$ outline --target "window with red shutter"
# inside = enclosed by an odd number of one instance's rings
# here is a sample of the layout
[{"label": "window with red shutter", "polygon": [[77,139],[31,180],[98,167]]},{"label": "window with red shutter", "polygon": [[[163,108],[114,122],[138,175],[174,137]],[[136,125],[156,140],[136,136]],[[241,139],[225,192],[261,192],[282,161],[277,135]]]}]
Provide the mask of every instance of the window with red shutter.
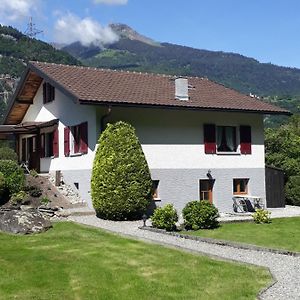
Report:
[{"label": "window with red shutter", "polygon": [[70,154],[70,129],[69,127],[65,127],[64,130],[64,154],[65,156],[69,156]]},{"label": "window with red shutter", "polygon": [[80,129],[80,149],[79,151],[83,154],[87,154],[88,152],[88,124],[89,123],[85,122],[79,125]]},{"label": "window with red shutter", "polygon": [[240,126],[240,150],[241,154],[250,154],[252,153],[251,136],[251,127],[249,126]]},{"label": "window with red shutter", "polygon": [[58,157],[59,155],[59,133],[58,128],[54,131],[53,136],[53,155],[54,157]]},{"label": "window with red shutter", "polygon": [[204,143],[205,153],[208,154],[212,154],[216,153],[216,126],[213,124],[204,124]]}]

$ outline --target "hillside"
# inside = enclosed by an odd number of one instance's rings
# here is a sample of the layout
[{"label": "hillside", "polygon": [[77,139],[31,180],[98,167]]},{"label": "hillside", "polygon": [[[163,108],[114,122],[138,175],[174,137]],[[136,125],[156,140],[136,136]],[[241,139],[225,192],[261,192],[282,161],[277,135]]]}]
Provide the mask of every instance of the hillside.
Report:
[{"label": "hillside", "polygon": [[14,28],[0,25],[0,120],[6,107],[6,102],[12,91],[16,81],[20,76],[26,66],[26,63],[30,60],[35,60],[59,63],[80,65],[81,62],[69,54],[54,48],[50,45],[39,40],[29,38]]},{"label": "hillside", "polygon": [[[300,100],[300,69],[283,67],[277,66],[272,64],[262,63],[252,58],[246,57],[239,54],[204,50],[167,43],[158,43],[141,35],[126,25],[122,24],[111,24],[112,29],[120,36],[120,40],[104,49],[94,46],[84,47],[79,43],[75,43],[62,48],[65,51],[79,59],[83,64],[96,67],[171,74],[180,75],[205,77],[240,91],[246,94],[254,94],[266,97],[266,101],[271,101],[270,97],[280,96],[280,101],[271,100],[274,103],[290,109],[294,112],[299,112]],[[292,105],[287,103],[291,97],[293,98]]]}]

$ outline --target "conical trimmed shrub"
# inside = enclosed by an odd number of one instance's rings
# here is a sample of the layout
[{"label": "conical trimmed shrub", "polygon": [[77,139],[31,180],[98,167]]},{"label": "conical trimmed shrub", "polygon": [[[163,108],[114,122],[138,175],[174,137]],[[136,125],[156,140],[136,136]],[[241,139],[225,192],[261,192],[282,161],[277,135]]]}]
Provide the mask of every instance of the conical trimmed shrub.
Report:
[{"label": "conical trimmed shrub", "polygon": [[130,220],[140,218],[147,208],[150,203],[151,196],[152,182],[148,165],[134,129],[131,125],[121,121],[114,124],[109,124],[99,138],[99,145],[94,159],[91,183],[91,194],[94,208],[98,217],[113,220]]}]

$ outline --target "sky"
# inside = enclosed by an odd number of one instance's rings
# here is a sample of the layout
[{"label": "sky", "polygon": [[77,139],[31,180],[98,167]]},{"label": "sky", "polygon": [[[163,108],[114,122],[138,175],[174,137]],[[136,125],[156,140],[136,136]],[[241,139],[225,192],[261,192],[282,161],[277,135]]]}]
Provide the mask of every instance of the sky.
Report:
[{"label": "sky", "polygon": [[113,43],[118,38],[107,25],[111,23],[125,23],[140,33],[160,42],[166,42],[193,47],[194,48],[237,53],[254,58],[261,62],[300,68],[300,0],[176,0],[0,0],[0,24],[13,26],[24,32],[30,16],[32,16],[37,28],[43,30],[43,34],[38,35],[38,38],[47,41],[69,43],[79,39],[82,44],[98,43],[102,45]]}]

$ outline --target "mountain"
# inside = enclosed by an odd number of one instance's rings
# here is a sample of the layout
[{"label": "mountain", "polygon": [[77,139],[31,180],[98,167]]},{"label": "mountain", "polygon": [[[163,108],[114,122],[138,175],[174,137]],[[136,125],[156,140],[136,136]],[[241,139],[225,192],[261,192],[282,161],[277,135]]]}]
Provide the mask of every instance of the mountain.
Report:
[{"label": "mountain", "polygon": [[0,25],[0,120],[6,107],[7,100],[14,88],[16,82],[25,68],[26,64],[29,60],[35,60],[74,65],[81,65],[81,62],[69,54],[65,52],[58,50],[46,43],[36,39],[32,39],[12,27]]},{"label": "mountain", "polygon": [[[269,63],[261,63],[255,59],[238,54],[219,51],[212,51],[199,49],[167,43],[158,43],[149,38],[143,36],[128,26],[123,24],[110,24],[111,28],[118,34],[120,38],[118,42],[112,44],[103,49],[92,45],[88,47],[83,46],[78,42],[62,48],[65,51],[69,53],[78,59],[85,65],[95,67],[170,74],[178,75],[206,77],[220,83],[246,94],[253,94],[266,97],[267,101],[269,96],[284,96],[295,97],[296,106],[293,105],[293,111],[299,112],[300,100],[300,69],[277,66]],[[283,99],[278,102],[282,106],[286,106]]]}]

